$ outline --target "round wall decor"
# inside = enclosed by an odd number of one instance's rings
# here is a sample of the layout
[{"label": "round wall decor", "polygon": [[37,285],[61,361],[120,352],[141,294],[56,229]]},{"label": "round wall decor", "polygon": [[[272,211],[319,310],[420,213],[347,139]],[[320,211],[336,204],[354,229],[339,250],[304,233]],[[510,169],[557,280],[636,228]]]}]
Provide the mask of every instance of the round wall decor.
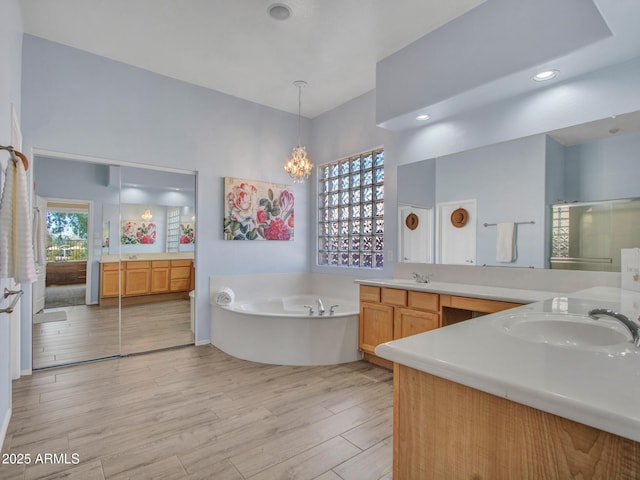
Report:
[{"label": "round wall decor", "polygon": [[419,219],[417,215],[413,213],[411,213],[406,217],[405,222],[406,226],[411,230],[415,230],[417,227],[419,223]]},{"label": "round wall decor", "polygon": [[462,208],[458,208],[452,212],[451,217],[451,222],[454,227],[459,228],[464,227],[468,220],[468,213],[466,209]]}]

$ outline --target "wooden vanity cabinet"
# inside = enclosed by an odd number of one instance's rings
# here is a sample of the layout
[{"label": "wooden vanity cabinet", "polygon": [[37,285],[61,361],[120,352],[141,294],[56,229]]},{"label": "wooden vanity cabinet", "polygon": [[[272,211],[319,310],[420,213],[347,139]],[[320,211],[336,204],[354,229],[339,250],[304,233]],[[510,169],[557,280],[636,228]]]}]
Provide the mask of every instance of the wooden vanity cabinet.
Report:
[{"label": "wooden vanity cabinet", "polygon": [[395,288],[360,285],[359,349],[363,351],[365,360],[390,368],[393,362],[375,356],[375,347],[379,344],[424,332],[461,321],[470,319],[479,314],[492,313],[521,306],[517,303],[482,299]]},{"label": "wooden vanity cabinet", "polygon": [[[123,303],[130,304],[142,303],[183,298],[188,298],[188,292],[193,289],[194,279],[193,261],[189,259],[182,259],[178,260],[141,260],[106,263],[101,263],[100,288],[100,306],[113,306],[118,304],[118,298],[122,299]],[[119,270],[122,274],[119,280]]]},{"label": "wooden vanity cabinet", "polygon": [[360,301],[359,348],[363,351],[366,360],[391,368],[392,363],[376,356],[374,351],[376,346],[382,343],[433,329],[439,327],[439,295],[434,293],[409,291],[401,289],[360,285]]}]

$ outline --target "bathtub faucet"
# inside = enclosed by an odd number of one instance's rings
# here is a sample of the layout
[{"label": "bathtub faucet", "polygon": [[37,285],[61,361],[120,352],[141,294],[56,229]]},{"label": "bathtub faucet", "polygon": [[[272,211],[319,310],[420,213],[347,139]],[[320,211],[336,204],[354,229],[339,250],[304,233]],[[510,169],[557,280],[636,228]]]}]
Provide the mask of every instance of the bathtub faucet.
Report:
[{"label": "bathtub faucet", "polygon": [[325,312],[325,309],[323,304],[321,298],[318,298],[317,300],[318,312],[321,317]]},{"label": "bathtub faucet", "polygon": [[312,316],[314,312],[313,307],[310,305],[305,305],[302,307],[310,309],[309,310],[309,315]]}]

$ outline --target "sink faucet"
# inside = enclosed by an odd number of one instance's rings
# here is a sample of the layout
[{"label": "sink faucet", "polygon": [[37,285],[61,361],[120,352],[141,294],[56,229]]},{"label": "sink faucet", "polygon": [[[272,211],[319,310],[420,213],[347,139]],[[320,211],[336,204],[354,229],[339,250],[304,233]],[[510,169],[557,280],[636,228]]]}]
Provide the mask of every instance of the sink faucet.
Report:
[{"label": "sink faucet", "polygon": [[427,284],[431,282],[429,278],[431,276],[427,273],[423,274],[419,274],[413,271],[412,275],[416,282],[419,283],[423,283]]},{"label": "sink faucet", "polygon": [[318,310],[318,314],[322,316],[325,312],[325,309],[323,304],[321,298],[318,298],[317,301]]},{"label": "sink faucet", "polygon": [[636,347],[640,347],[640,327],[624,315],[609,309],[591,309],[588,314],[591,318],[596,319],[598,315],[605,315],[616,319],[625,325],[631,333],[633,339],[633,343]]}]

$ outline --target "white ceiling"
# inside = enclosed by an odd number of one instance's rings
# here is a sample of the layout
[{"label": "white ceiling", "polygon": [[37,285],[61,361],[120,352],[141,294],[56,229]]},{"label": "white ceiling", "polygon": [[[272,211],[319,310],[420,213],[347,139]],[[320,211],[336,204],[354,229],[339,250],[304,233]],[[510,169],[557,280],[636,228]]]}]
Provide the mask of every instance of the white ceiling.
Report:
[{"label": "white ceiling", "polygon": [[[376,63],[420,38],[438,38],[436,29],[480,5],[494,0],[280,0],[291,7],[293,14],[288,21],[276,21],[266,13],[275,0],[21,0],[25,32],[174,78],[288,112],[297,113],[298,97],[293,81],[301,79],[309,83],[302,96],[302,115],[311,118],[332,109],[376,87]],[[612,33],[610,37],[555,59],[547,64],[561,70],[561,80],[640,56],[640,2],[636,0],[592,0]],[[529,80],[540,64],[526,69],[464,91],[429,107],[435,118],[443,118],[543,86]],[[557,133],[558,140],[567,145],[606,135],[611,128],[620,128],[619,134],[640,130],[640,115],[631,115]],[[409,112],[396,120],[398,129],[415,127],[415,112]],[[510,22],[485,19],[493,28],[508,31]]]},{"label": "white ceiling", "polygon": [[298,112],[298,90],[292,85],[295,80],[305,80],[310,85],[303,91],[302,115],[312,118],[375,88],[375,70],[377,62],[483,2],[481,0],[283,0],[294,12],[287,21],[274,20],[267,13],[269,6],[277,2],[268,0],[21,0],[25,32],[40,37],[271,107],[294,113]]}]

